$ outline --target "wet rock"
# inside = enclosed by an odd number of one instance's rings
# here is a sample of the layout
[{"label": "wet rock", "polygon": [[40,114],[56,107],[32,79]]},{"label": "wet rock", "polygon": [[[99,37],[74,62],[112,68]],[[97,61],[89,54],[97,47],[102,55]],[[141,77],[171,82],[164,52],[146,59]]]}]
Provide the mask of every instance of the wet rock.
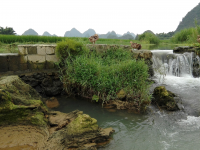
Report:
[{"label": "wet rock", "polygon": [[173,49],[173,53],[180,53],[181,54],[185,52],[195,52],[196,48],[191,46],[179,46],[181,47],[176,47]]},{"label": "wet rock", "polygon": [[117,94],[118,99],[122,99],[126,97],[126,93],[122,88]]},{"label": "wet rock", "polygon": [[141,59],[150,60],[152,57],[152,52],[148,50],[141,50],[137,51],[132,51],[133,55],[134,58],[137,59]]},{"label": "wet rock", "polygon": [[62,125],[64,122],[64,125],[67,124],[66,127],[64,127],[55,132],[49,137],[48,142],[46,148],[49,149],[68,149],[72,148],[81,150],[86,149],[92,149],[96,150],[98,144],[108,141],[109,141],[110,137],[110,135],[115,131],[111,128],[109,128],[103,129],[98,127],[96,119],[90,117],[89,115],[85,114],[81,111],[76,110],[68,114],[63,114],[55,112],[58,118],[57,119],[53,118],[55,119],[50,118],[51,123],[59,125],[60,124]]},{"label": "wet rock", "polygon": [[93,118],[92,119],[89,115],[85,114],[79,114],[77,118],[70,123],[67,128],[67,134],[70,136],[74,136],[83,134],[87,132],[94,132],[98,130],[97,120]]},{"label": "wet rock", "polygon": [[115,107],[117,109],[129,109],[134,106],[133,103],[128,102],[128,101],[114,100],[110,100],[110,104],[109,102],[110,105]]},{"label": "wet rock", "polygon": [[200,68],[193,68],[193,77],[195,78],[200,77]]},{"label": "wet rock", "polygon": [[154,99],[152,100],[152,104],[153,103],[164,109],[172,111],[179,110],[181,107],[182,109],[181,103],[181,99],[177,97],[176,96],[175,94],[167,90],[166,89],[164,86],[159,86],[154,89],[153,95]]},{"label": "wet rock", "polygon": [[59,102],[58,101],[55,97],[51,97],[50,99],[46,100],[46,102],[45,102],[47,107],[50,108],[55,108],[59,106]]}]

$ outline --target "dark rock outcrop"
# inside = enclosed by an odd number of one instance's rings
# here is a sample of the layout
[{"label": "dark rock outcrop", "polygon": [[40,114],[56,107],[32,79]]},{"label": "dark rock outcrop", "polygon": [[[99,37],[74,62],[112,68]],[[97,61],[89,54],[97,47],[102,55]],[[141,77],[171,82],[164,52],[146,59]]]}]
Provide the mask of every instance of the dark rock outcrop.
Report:
[{"label": "dark rock outcrop", "polygon": [[173,50],[174,53],[184,54],[182,53],[186,52],[194,52],[195,54],[195,51],[199,48],[197,48],[190,46],[181,46],[179,47],[175,47]]},{"label": "dark rock outcrop", "polygon": [[42,95],[49,96],[55,96],[61,94],[63,91],[63,85],[59,78],[58,73],[52,72],[54,73],[45,73],[42,72],[38,73],[34,73],[30,75],[20,75],[21,79],[26,83],[30,85],[34,88],[35,88],[37,92],[38,92]]}]

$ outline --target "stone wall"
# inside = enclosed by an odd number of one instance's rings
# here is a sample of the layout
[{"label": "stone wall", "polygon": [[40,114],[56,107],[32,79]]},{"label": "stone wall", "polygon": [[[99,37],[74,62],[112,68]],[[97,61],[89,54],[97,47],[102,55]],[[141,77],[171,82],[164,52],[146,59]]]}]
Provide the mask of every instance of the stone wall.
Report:
[{"label": "stone wall", "polygon": [[38,70],[51,69],[55,68],[55,62],[59,61],[55,54],[55,49],[56,45],[18,45],[18,53],[10,53],[0,54],[0,72],[15,71],[35,70]]},{"label": "stone wall", "polygon": [[[55,69],[55,62],[58,62],[58,59],[55,54],[56,45],[51,44],[47,45],[35,44],[37,45],[18,45],[18,53],[10,53],[0,54],[0,72],[10,72],[8,71],[17,72],[32,71],[30,72],[37,71],[41,71],[49,69]],[[106,50],[111,48],[116,49],[121,48],[125,50],[129,50],[133,52],[133,56],[137,59],[139,59],[143,58],[146,60],[151,60],[152,56],[152,55],[151,51],[147,50],[133,50],[131,46],[127,45],[116,45],[98,44],[92,45],[94,44],[89,44],[85,46],[92,51],[96,50],[99,53],[106,51]],[[151,62],[149,65],[151,69]],[[13,74],[15,73],[10,73]]]}]

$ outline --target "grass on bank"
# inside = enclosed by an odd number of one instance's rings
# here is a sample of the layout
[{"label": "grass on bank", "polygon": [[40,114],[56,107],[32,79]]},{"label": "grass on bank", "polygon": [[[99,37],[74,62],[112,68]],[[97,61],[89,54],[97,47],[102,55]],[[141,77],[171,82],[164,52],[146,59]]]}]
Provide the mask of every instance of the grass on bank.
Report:
[{"label": "grass on bank", "polygon": [[101,100],[104,102],[117,99],[117,93],[122,89],[126,92],[126,96],[125,100],[133,102],[135,107],[140,111],[144,110],[150,102],[150,96],[148,90],[150,84],[147,80],[148,76],[148,67],[143,60],[136,60],[132,58],[132,53],[121,49],[110,49],[105,52],[99,53],[95,51],[91,52],[81,43],[73,40],[68,39],[68,40],[57,43],[56,52],[57,56],[60,58],[60,62],[59,66],[62,73],[61,79],[64,84],[66,92],[70,95],[72,94],[76,95],[80,95],[91,99],[95,97],[95,100]]},{"label": "grass on bank", "polygon": [[185,29],[184,29],[176,33],[175,34],[171,39],[171,43],[185,43],[190,44],[197,43],[197,35],[200,35],[200,26],[198,25],[195,26],[197,27],[193,27]]}]

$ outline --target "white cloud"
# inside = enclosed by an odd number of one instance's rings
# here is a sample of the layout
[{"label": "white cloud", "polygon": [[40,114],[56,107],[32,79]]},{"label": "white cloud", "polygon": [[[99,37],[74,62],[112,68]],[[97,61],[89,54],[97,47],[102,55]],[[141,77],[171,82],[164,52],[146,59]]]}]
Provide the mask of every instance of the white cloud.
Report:
[{"label": "white cloud", "polygon": [[2,0],[1,3],[0,15],[1,13],[0,22],[0,26],[5,27],[13,27],[17,34],[23,34],[24,31],[30,28],[34,29],[38,34],[42,35],[44,31],[48,31],[51,34],[56,34],[60,36],[63,36],[65,32],[75,28],[83,33],[85,31],[90,28],[94,29],[98,33],[102,34],[113,30],[117,33],[122,34],[128,31],[132,32],[136,34],[139,33],[139,34],[147,30],[151,30],[155,33],[167,32],[176,30],[179,23],[186,14],[196,6],[200,2],[197,0],[190,1],[172,0],[141,0],[139,1],[129,0],[63,0]]}]

